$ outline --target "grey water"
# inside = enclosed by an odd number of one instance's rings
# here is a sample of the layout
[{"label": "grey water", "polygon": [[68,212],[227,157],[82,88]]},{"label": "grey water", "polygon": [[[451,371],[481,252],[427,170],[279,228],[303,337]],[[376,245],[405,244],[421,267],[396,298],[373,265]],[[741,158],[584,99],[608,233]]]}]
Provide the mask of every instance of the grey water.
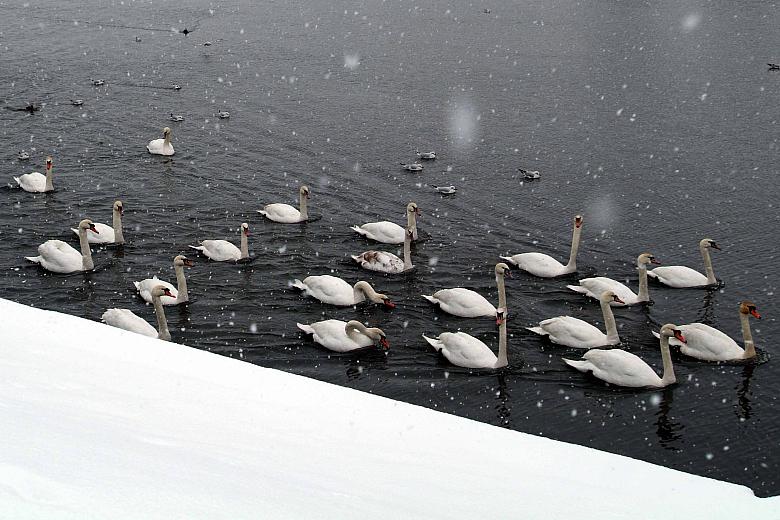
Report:
[{"label": "grey water", "polygon": [[[0,131],[0,297],[97,321],[108,307],[126,307],[154,323],[152,309],[136,296],[132,282],[154,274],[173,281],[172,257],[189,253],[197,264],[187,272],[192,303],[167,310],[175,342],[515,430],[601,449],[692,473],[750,486],[759,497],[780,494],[780,367],[776,354],[778,336],[778,104],[780,73],[767,71],[767,63],[780,61],[780,11],[775,3],[508,1],[196,1],[10,2],[0,1],[1,90]],[[714,269],[725,285],[715,290],[678,290],[651,285],[652,305],[615,311],[625,347],[661,371],[660,352],[651,332],[664,323],[707,322],[741,341],[737,303],[753,299],[764,319],[752,322],[760,359],[744,364],[710,364],[673,354],[678,384],[660,391],[619,390],[566,367],[560,358],[583,353],[550,345],[524,329],[543,319],[566,313],[600,324],[599,305],[564,288],[577,278],[542,280],[517,272],[508,282],[510,367],[498,374],[448,366],[420,337],[461,329],[497,346],[497,329],[490,319],[463,320],[436,311],[419,295],[463,285],[496,300],[493,267],[501,254],[538,250],[566,261],[573,215],[585,215],[579,275],[606,275],[636,285],[635,257],[648,250],[664,263],[703,269],[697,243],[708,236],[724,249],[713,253]],[[125,201],[125,248],[94,248],[95,273],[54,276],[24,262],[44,240],[57,237],[78,244],[69,230],[84,216],[109,224],[113,200]],[[394,278],[360,270],[348,257],[377,246],[351,232],[349,226],[377,220],[404,222],[404,206],[415,200],[423,212],[418,226],[426,239],[412,246],[416,272]],[[364,278],[395,301],[397,308],[332,308],[287,288],[291,279],[329,272],[353,282]],[[359,319],[385,330],[391,349],[339,356],[318,347],[294,326],[327,318]],[[208,237],[238,241],[238,226],[250,222],[251,265],[217,264],[193,255],[187,246]],[[271,201],[296,204],[299,185],[311,186],[313,221],[301,226],[266,222],[255,211]],[[12,186],[12,176],[43,168],[46,155],[53,155],[55,193],[32,195]],[[174,158],[150,156],[144,146],[168,125],[173,129]],[[420,173],[404,172],[398,163],[413,160],[415,148],[439,153]],[[540,171],[541,179],[525,182],[517,167]],[[457,194],[442,197],[431,185],[456,185]],[[16,111],[31,102],[41,107],[36,113]],[[29,162],[15,159],[21,149],[32,153]],[[185,115],[184,122],[168,121],[169,113]],[[231,119],[217,119],[218,110],[229,110]]]}]

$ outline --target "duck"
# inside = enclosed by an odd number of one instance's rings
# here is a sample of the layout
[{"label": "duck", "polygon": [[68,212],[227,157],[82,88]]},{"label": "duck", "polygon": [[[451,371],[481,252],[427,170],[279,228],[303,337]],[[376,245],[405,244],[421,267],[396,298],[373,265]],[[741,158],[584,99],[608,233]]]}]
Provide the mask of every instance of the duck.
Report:
[{"label": "duck", "polygon": [[[113,203],[112,210],[112,227],[102,223],[93,223],[97,232],[93,232],[87,229],[87,235],[88,243],[93,244],[112,244],[121,245],[125,243],[122,226],[123,204],[121,200],[117,200]],[[77,236],[79,233],[79,229],[70,228]]]},{"label": "duck", "polygon": [[[749,321],[750,315],[756,319],[762,319],[755,304],[749,300],[743,300],[739,306],[739,315],[743,337],[744,349],[739,346],[732,338],[719,330],[704,324],[696,323],[681,325],[679,327],[687,342],[681,342],[675,338],[670,338],[670,345],[679,346],[681,354],[705,361],[740,361],[754,358],[757,354]],[[656,337],[660,336],[653,332]]]},{"label": "duck", "polygon": [[435,160],[436,158],[436,152],[432,151],[426,152],[419,152],[419,150],[416,150],[415,152],[418,159],[427,160]]},{"label": "duck", "polygon": [[262,210],[256,210],[261,214],[270,220],[280,223],[298,223],[308,221],[307,201],[310,197],[310,189],[304,185],[299,188],[299,210],[288,204],[282,203],[275,203],[266,205]]},{"label": "duck", "polygon": [[575,215],[573,223],[573,234],[569,259],[565,265],[548,255],[543,253],[535,252],[523,253],[501,258],[516,267],[538,277],[548,278],[562,276],[573,273],[577,271],[576,259],[579,247],[582,228],[584,220],[581,215]]},{"label": "duck", "polygon": [[699,242],[699,247],[704,263],[706,275],[686,266],[663,266],[647,271],[647,275],[663,284],[673,288],[689,288],[708,287],[717,284],[718,280],[716,279],[709,250],[711,249],[722,250],[713,239],[705,238]]},{"label": "duck", "polygon": [[156,275],[151,278],[145,279],[139,282],[132,282],[142,299],[149,303],[152,303],[152,289],[159,285],[168,288],[171,294],[170,296],[162,296],[161,301],[163,305],[177,305],[189,301],[187,285],[183,267],[192,267],[195,263],[184,255],[178,255],[173,259],[174,270],[176,275],[178,288],[174,288],[172,284],[158,279]]},{"label": "duck", "polygon": [[567,285],[567,288],[576,292],[584,294],[589,297],[597,299],[604,291],[609,290],[613,291],[624,303],[610,302],[614,306],[627,306],[650,302],[648,287],[647,264],[661,264],[651,253],[642,253],[637,258],[637,268],[639,272],[639,293],[636,294],[624,284],[606,277],[598,277],[581,279],[578,286],[572,285]]},{"label": "duck", "polygon": [[676,382],[669,346],[670,338],[675,337],[680,343],[685,343],[686,339],[675,324],[665,324],[660,331],[660,347],[663,363],[663,373],[660,377],[647,363],[634,354],[618,349],[592,349],[587,351],[581,360],[562,359],[566,364],[582,372],[592,372],[595,377],[613,385],[632,388],[641,388],[645,387],[662,388],[670,385]]},{"label": "duck", "polygon": [[181,90],[182,87],[178,84],[172,84],[171,88],[174,90]]},{"label": "duck", "polygon": [[780,71],[780,65],[773,63],[768,63],[768,70],[773,71]]},{"label": "duck", "polygon": [[374,346],[378,343],[383,350],[388,350],[390,346],[385,334],[380,328],[369,328],[357,320],[344,321],[331,319],[308,324],[296,323],[297,327],[305,333],[314,335],[312,340],[329,350],[342,353],[358,350]]},{"label": "duck", "polygon": [[454,185],[446,186],[442,186],[432,185],[433,188],[439,193],[445,195],[455,194],[457,190],[455,186]]},{"label": "duck", "polygon": [[[421,295],[427,300],[435,305],[438,305],[441,310],[449,314],[465,318],[486,317],[497,317],[497,308],[481,295],[473,290],[458,287],[440,290],[430,295]],[[499,302],[498,307],[506,309],[505,277],[511,277],[510,267],[504,263],[498,263],[495,267],[495,279],[498,290]]]},{"label": "duck", "polygon": [[205,240],[200,242],[200,246],[188,246],[201,252],[210,259],[216,261],[237,261],[249,258],[248,249],[248,245],[249,225],[245,221],[240,227],[241,232],[240,245],[240,249],[230,242],[226,240]]},{"label": "duck", "polygon": [[606,334],[594,326],[580,319],[569,316],[560,316],[539,322],[538,327],[530,327],[526,329],[542,336],[547,336],[552,343],[572,348],[590,349],[597,347],[620,344],[620,340],[610,303],[615,302],[620,304],[624,303],[613,291],[604,291],[599,299],[606,330]]},{"label": "duck", "polygon": [[[386,221],[367,223],[360,226],[352,226],[351,229],[369,239],[379,242],[399,245],[403,243],[405,239],[405,228],[392,222]],[[406,228],[413,228],[413,239],[418,240],[416,218],[422,214],[415,202],[410,202],[406,208],[407,224]]]},{"label": "duck", "polygon": [[303,281],[296,279],[292,282],[291,286],[303,291],[305,295],[316,299],[323,303],[338,306],[352,306],[367,300],[373,303],[382,304],[389,308],[395,308],[394,304],[387,295],[376,292],[367,281],[358,281],[353,287],[341,278],[330,275],[307,276]]},{"label": "duck", "polygon": [[179,122],[181,122],[185,120],[184,116],[180,115],[175,115],[172,113],[170,113],[170,117],[168,118],[172,121]]},{"label": "duck", "polygon": [[93,86],[102,86],[105,84],[105,80],[101,79],[96,79],[98,80],[92,79],[94,80],[91,80]]},{"label": "duck", "polygon": [[516,169],[523,175],[525,179],[530,180],[532,180],[539,179],[541,176],[539,171],[532,170],[528,170],[521,168]]},{"label": "duck", "polygon": [[150,141],[147,146],[148,153],[166,156],[172,156],[175,152],[173,145],[171,143],[171,137],[172,133],[170,127],[165,127],[163,130],[163,138]]},{"label": "duck", "polygon": [[230,112],[226,111],[218,110],[218,112],[217,116],[221,119],[225,119],[230,118]]},{"label": "duck", "polygon": [[101,320],[108,325],[132,332],[167,341],[171,341],[171,335],[169,331],[167,321],[161,301],[162,296],[173,298],[169,288],[162,285],[156,285],[151,291],[152,302],[157,320],[158,328],[156,329],[145,320],[128,309],[118,308],[108,309],[101,315]]},{"label": "duck", "polygon": [[38,247],[39,257],[24,257],[29,261],[39,264],[45,269],[52,272],[64,274],[82,271],[89,271],[95,268],[87,238],[87,230],[99,233],[90,219],[82,219],[78,227],[81,253],[68,244],[60,240],[48,240]]},{"label": "duck", "polygon": [[141,42],[142,40],[140,36],[135,36],[135,41],[137,42]]},{"label": "duck", "polygon": [[82,106],[84,102],[83,101],[82,99],[71,99],[70,102],[71,105],[76,106]]},{"label": "duck", "polygon": [[455,333],[447,332],[440,334],[437,338],[432,338],[422,335],[423,339],[431,345],[436,351],[440,353],[452,364],[460,367],[478,369],[499,369],[508,366],[507,339],[507,333],[505,315],[505,309],[499,308],[496,315],[499,328],[499,346],[497,355],[483,342],[467,333],[460,331]]},{"label": "duck", "polygon": [[20,161],[24,160],[28,160],[30,159],[30,155],[28,152],[24,151],[20,151],[17,157]]},{"label": "duck", "polygon": [[403,260],[394,254],[382,251],[369,250],[358,255],[351,256],[351,258],[363,268],[368,270],[394,274],[402,273],[410,270],[414,267],[411,261],[410,247],[413,234],[413,230],[408,227],[405,238],[403,249]]},{"label": "duck", "polygon": [[414,163],[400,163],[405,170],[410,171],[420,171],[424,169],[423,165],[417,162],[412,162]]},{"label": "duck", "polygon": [[44,175],[38,172],[33,172],[16,177],[13,178],[19,186],[25,191],[32,193],[41,193],[53,191],[53,159],[49,156],[46,160],[46,174]]}]

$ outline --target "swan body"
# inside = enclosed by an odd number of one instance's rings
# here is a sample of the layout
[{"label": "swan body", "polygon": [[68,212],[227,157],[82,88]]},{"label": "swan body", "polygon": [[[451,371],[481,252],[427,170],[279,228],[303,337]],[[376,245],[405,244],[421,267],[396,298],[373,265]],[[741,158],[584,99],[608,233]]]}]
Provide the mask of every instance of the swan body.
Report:
[{"label": "swan body", "polygon": [[[123,214],[123,202],[118,200],[113,203],[112,213],[113,219],[112,226],[100,223],[93,223],[97,232],[93,232],[91,229],[87,230],[87,239],[90,244],[115,244],[120,245],[125,243],[123,235],[122,224],[121,218]],[[78,235],[78,229],[70,228],[74,233]]]},{"label": "swan body", "polygon": [[241,223],[241,230],[240,248],[235,246],[234,244],[226,240],[205,240],[200,242],[201,246],[188,246],[191,248],[200,251],[211,260],[218,261],[236,261],[248,258],[248,243],[249,227],[248,223]]},{"label": "swan body", "polygon": [[151,293],[156,316],[157,318],[159,332],[145,320],[141,318],[128,309],[118,309],[120,308],[109,309],[104,312],[101,318],[105,324],[147,336],[161,339],[167,341],[171,341],[171,337],[168,327],[162,304],[160,300],[161,296],[172,297],[169,288],[159,285],[152,289]]},{"label": "swan body", "polygon": [[706,276],[697,271],[686,266],[668,266],[658,267],[647,272],[647,275],[672,288],[685,288],[704,287],[716,284],[717,280],[715,276],[709,251],[711,249],[721,250],[714,240],[705,238],[699,242],[699,248],[702,255],[705,267]]},{"label": "swan body", "polygon": [[295,279],[292,286],[303,291],[306,296],[312,297],[326,304],[341,306],[351,306],[362,302],[367,299],[373,303],[381,303],[390,308],[396,307],[386,295],[376,292],[368,282],[360,281],[352,286],[342,279],[331,275],[308,276],[302,281]]},{"label": "swan body", "polygon": [[[352,230],[372,240],[389,244],[402,244],[405,239],[405,229],[401,226],[392,222],[386,221],[379,221],[351,227]],[[407,206],[407,228],[412,228],[413,232],[413,240],[417,240],[418,236],[417,232],[416,219],[421,213],[416,203],[410,202]]]},{"label": "swan body", "polygon": [[411,255],[410,246],[413,233],[411,227],[406,233],[403,249],[403,260],[394,254],[382,251],[369,250],[351,258],[365,269],[373,271],[395,274],[404,272],[413,268],[411,260]]},{"label": "swan body", "polygon": [[605,350],[597,349],[588,350],[583,356],[582,360],[576,360],[562,359],[566,364],[582,372],[592,372],[595,377],[614,385],[634,388],[649,387],[662,388],[674,383],[676,379],[673,369],[669,347],[669,337],[676,337],[680,342],[685,342],[685,338],[674,324],[666,324],[661,328],[660,339],[660,346],[663,362],[663,374],[660,378],[653,369],[639,357],[631,353],[618,349]]},{"label": "swan body", "polygon": [[706,361],[733,361],[750,359],[756,356],[756,351],[748,318],[752,316],[757,319],[761,317],[752,301],[742,301],[740,305],[740,319],[745,349],[741,348],[732,338],[717,329],[701,323],[686,324],[678,327],[682,332],[686,340],[685,344],[674,338],[669,338],[670,345],[680,346],[680,352],[687,356]]},{"label": "swan body", "polygon": [[623,303],[617,295],[610,291],[605,291],[600,298],[600,303],[607,332],[606,334],[594,326],[582,320],[569,316],[561,316],[541,321],[538,327],[528,327],[530,331],[543,336],[548,336],[551,342],[557,344],[573,348],[583,348],[587,349],[609,345],[618,345],[620,341],[610,304],[613,300],[618,303]]},{"label": "swan body", "polygon": [[168,282],[166,282],[158,279],[156,275],[151,278],[143,280],[139,282],[133,282],[140,296],[148,303],[153,303],[152,292],[155,287],[160,286],[169,289],[170,295],[161,296],[161,301],[163,305],[175,305],[189,301],[187,284],[183,268],[186,266],[191,267],[194,263],[183,255],[179,255],[174,258],[174,270],[176,274],[178,289]]},{"label": "swan body", "polygon": [[148,153],[166,156],[172,156],[175,152],[173,145],[171,143],[171,130],[168,126],[163,129],[163,138],[150,141],[147,146]]},{"label": "swan body", "polygon": [[[443,311],[456,316],[469,318],[482,317],[497,317],[497,309],[486,298],[472,290],[459,287],[440,290],[431,295],[422,296],[433,304],[438,304],[439,308]],[[499,308],[506,308],[506,302],[504,276],[512,277],[508,266],[502,262],[495,266],[495,277],[499,295]]]},{"label": "swan body", "polygon": [[381,347],[386,350],[390,347],[383,331],[378,328],[368,328],[359,321],[353,320],[346,322],[340,320],[330,319],[306,325],[306,324],[297,323],[298,328],[308,334],[312,334],[315,342],[332,351],[339,352],[348,352],[373,346],[378,342]]},{"label": "swan body", "polygon": [[51,156],[46,158],[46,174],[44,175],[38,172],[33,172],[16,177],[13,178],[21,188],[25,191],[33,193],[40,193],[52,191],[54,190],[52,181],[53,173],[53,164]]},{"label": "swan body", "polygon": [[574,217],[574,227],[569,260],[565,265],[547,254],[535,252],[523,253],[501,258],[512,264],[522,270],[524,270],[535,276],[547,278],[561,276],[575,272],[577,271],[576,258],[578,252],[583,221],[582,216],[578,215]]},{"label": "swan body", "polygon": [[308,220],[307,202],[310,197],[310,189],[306,186],[301,186],[299,190],[299,210],[288,204],[282,203],[274,203],[265,206],[263,210],[258,210],[258,212],[270,220],[281,223],[295,223],[304,222]]},{"label": "swan body", "polygon": [[97,231],[90,220],[84,219],[79,224],[79,238],[81,253],[65,242],[58,240],[48,240],[38,247],[39,257],[24,257],[29,261],[40,264],[46,270],[57,273],[71,273],[79,271],[86,271],[95,269],[86,235],[87,230]]},{"label": "swan body", "polygon": [[611,305],[615,306],[634,305],[650,301],[647,280],[647,263],[660,264],[651,253],[642,253],[637,259],[637,268],[639,271],[639,294],[635,293],[624,284],[615,280],[605,277],[598,277],[581,279],[578,286],[571,285],[567,285],[568,288],[592,298],[599,298],[601,294],[606,291],[612,291],[625,303],[621,304],[612,301]]},{"label": "swan body", "polygon": [[467,368],[482,368],[495,369],[504,367],[508,365],[506,335],[506,324],[503,318],[503,309],[499,309],[498,313],[499,329],[499,351],[498,356],[482,341],[464,332],[446,332],[441,334],[436,338],[430,338],[424,335],[422,336],[436,351],[441,353],[452,364]]}]

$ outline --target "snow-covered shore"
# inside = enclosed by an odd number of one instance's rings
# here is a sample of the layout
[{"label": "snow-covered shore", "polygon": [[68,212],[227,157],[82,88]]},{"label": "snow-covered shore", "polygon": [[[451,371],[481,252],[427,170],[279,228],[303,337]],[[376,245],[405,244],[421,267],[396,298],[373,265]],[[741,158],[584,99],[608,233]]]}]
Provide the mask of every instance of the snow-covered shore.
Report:
[{"label": "snow-covered shore", "polygon": [[110,519],[409,518],[594,518],[780,519],[780,497],[759,500],[745,487],[699,477],[617,455],[494,427],[411,405],[126,332],[69,315],[35,309],[0,298],[0,511],[14,519]]}]

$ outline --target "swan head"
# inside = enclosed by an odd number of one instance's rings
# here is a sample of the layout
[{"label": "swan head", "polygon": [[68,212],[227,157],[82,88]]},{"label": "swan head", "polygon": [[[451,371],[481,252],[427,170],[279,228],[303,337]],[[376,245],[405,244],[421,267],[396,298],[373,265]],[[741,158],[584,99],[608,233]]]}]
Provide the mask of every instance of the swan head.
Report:
[{"label": "swan head", "polygon": [[168,138],[170,137],[172,132],[170,128],[169,127],[165,127],[163,130],[163,134],[164,138]]},{"label": "swan head", "polygon": [[673,337],[682,343],[687,343],[687,342],[681,331],[673,324],[666,324],[661,327],[660,332],[660,336],[669,338]]},{"label": "swan head", "polygon": [[653,254],[649,253],[641,253],[637,258],[637,267],[644,267],[649,264],[661,265],[661,262],[657,260]]},{"label": "swan head", "polygon": [[241,232],[245,235],[249,236],[250,234],[249,227],[248,223],[245,222],[241,224]]},{"label": "swan head", "polygon": [[299,191],[300,195],[305,197],[306,199],[310,199],[310,191],[308,187],[304,185],[300,187]]},{"label": "swan head", "polygon": [[583,215],[576,215],[574,218],[574,225],[576,229],[581,228],[582,225],[584,220],[582,216]]},{"label": "swan head", "polygon": [[740,314],[751,315],[757,319],[761,319],[761,315],[758,313],[756,305],[751,301],[745,300],[740,303]]},{"label": "swan head", "polygon": [[174,297],[171,293],[169,288],[159,285],[153,288],[151,292],[151,297],[159,297],[163,296]]},{"label": "swan head", "polygon": [[707,238],[700,240],[699,246],[702,248],[710,248],[718,250],[722,250],[721,249],[714,240]]},{"label": "swan head", "polygon": [[378,341],[383,350],[388,350],[390,347],[390,345],[383,330],[379,328],[371,328],[366,330],[369,334],[369,335],[374,341]]},{"label": "swan head", "polygon": [[392,309],[396,307],[395,303],[392,302],[389,297],[383,294],[378,294],[377,296],[381,299],[381,303],[386,307],[390,309]]},{"label": "swan head", "polygon": [[192,267],[194,264],[194,262],[183,255],[177,255],[174,259],[174,265],[175,267],[182,266]]},{"label": "swan head", "polygon": [[506,318],[506,308],[502,307],[498,307],[496,311],[496,324],[500,326],[501,325],[505,322]]},{"label": "swan head", "polygon": [[123,205],[122,201],[118,200],[114,202],[113,207],[113,212],[118,212],[121,216],[123,213]]},{"label": "swan head", "polygon": [[91,220],[87,219],[83,219],[79,224],[79,229],[84,231],[89,230],[97,234],[99,234],[98,230],[96,229],[94,224]]},{"label": "swan head", "polygon": [[613,291],[608,291],[603,292],[599,298],[600,302],[606,303],[608,304],[612,302],[622,304],[626,303],[622,299],[617,296]]},{"label": "swan head", "polygon": [[410,202],[407,206],[407,213],[414,214],[419,217],[420,215],[421,217],[421,212],[416,203],[414,202]]},{"label": "swan head", "polygon": [[51,169],[53,165],[53,161],[51,156],[47,156],[46,161],[46,167],[47,171]]},{"label": "swan head", "polygon": [[511,278],[512,277],[510,268],[509,267],[506,263],[498,263],[495,267],[495,274],[498,275]]}]

